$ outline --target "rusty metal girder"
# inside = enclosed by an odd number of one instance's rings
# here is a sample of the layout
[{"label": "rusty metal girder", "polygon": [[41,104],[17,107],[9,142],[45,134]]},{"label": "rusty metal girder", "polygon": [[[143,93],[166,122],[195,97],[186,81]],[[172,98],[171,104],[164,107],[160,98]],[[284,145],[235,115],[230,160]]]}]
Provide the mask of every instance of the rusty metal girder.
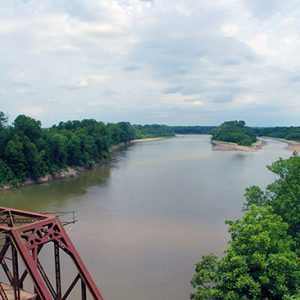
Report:
[{"label": "rusty metal girder", "polygon": [[[34,292],[39,300],[60,300],[67,299],[79,281],[81,285],[81,300],[87,300],[87,293],[88,291],[94,300],[103,300],[102,296],[79,255],[65,230],[63,225],[57,217],[45,214],[24,211],[10,208],[0,207],[0,233],[2,233],[4,242],[0,248],[0,264],[3,268],[10,284],[13,286],[15,300],[20,300],[20,291],[23,287],[24,280],[29,274],[34,287]],[[73,262],[78,272],[66,292],[62,290],[61,281],[60,252],[62,251],[67,254]],[[49,279],[49,274],[46,273],[39,260],[39,253],[45,244],[53,244],[54,258],[53,264],[55,268],[55,286],[52,285]],[[9,248],[11,252],[12,269],[11,271],[5,262],[5,256]],[[7,300],[4,289],[2,287],[0,281],[0,299]],[[20,275],[19,258],[24,262],[25,269]]]}]

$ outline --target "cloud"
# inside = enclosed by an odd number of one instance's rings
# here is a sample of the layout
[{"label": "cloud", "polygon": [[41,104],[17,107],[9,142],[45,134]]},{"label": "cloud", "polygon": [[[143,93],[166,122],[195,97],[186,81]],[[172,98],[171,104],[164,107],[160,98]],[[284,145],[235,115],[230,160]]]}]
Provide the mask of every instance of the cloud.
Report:
[{"label": "cloud", "polygon": [[44,125],[50,125],[61,120],[81,118],[93,118],[109,122],[126,120],[137,123],[200,124],[215,124],[231,118],[240,119],[244,118],[255,125],[276,124],[279,119],[282,124],[298,125],[300,87],[298,83],[300,71],[300,3],[290,0],[219,0],[213,1],[169,0],[162,1],[138,0],[106,1],[102,0],[12,1],[5,0],[1,2],[0,19],[0,96],[0,103],[3,110],[13,116],[26,112],[41,119]]},{"label": "cloud", "polygon": [[135,64],[128,64],[124,66],[123,69],[128,72],[130,72],[135,71],[139,69],[139,66]]},{"label": "cloud", "polygon": [[84,79],[82,79],[76,82],[60,86],[63,88],[67,90],[78,90],[87,88],[89,85],[88,81]]}]

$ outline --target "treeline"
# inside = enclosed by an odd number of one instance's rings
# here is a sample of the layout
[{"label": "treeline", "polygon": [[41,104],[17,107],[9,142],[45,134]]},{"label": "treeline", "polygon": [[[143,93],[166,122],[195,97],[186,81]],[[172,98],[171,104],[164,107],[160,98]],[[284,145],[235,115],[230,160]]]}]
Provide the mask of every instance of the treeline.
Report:
[{"label": "treeline", "polygon": [[[233,142],[242,145],[248,146],[255,142],[257,137],[264,137],[280,138],[289,140],[300,141],[300,127],[293,126],[289,127],[247,127],[244,121],[227,121],[217,127],[212,127],[208,133],[212,134],[212,140],[218,140],[226,142]],[[189,131],[185,133],[190,133]],[[200,129],[204,127],[200,127]]]},{"label": "treeline", "polygon": [[222,125],[218,126],[169,126],[169,130],[176,134],[212,134],[214,139],[218,139],[223,140],[227,142],[233,142],[237,143],[241,145],[251,145],[251,143],[255,142],[256,137],[266,136],[267,137],[279,138],[291,140],[300,141],[300,127],[295,126],[287,127],[247,127],[244,121],[225,121]]},{"label": "treeline", "polygon": [[151,125],[134,125],[135,128],[137,132],[137,136],[139,136],[143,138],[151,137],[152,134],[157,135],[158,131],[160,136],[172,136],[176,134],[211,134],[212,130],[217,127],[215,126],[176,126],[160,125],[155,124]]},{"label": "treeline", "polygon": [[212,130],[217,126],[171,126],[171,129],[177,134],[211,134]]},{"label": "treeline", "polygon": [[291,140],[300,141],[300,126],[296,127],[290,126],[292,127],[256,127],[252,128],[254,132],[257,136],[264,136],[269,137],[286,139]]},{"label": "treeline", "polygon": [[246,201],[242,218],[234,221],[225,221],[229,226],[229,232],[231,236],[228,247],[220,258],[213,254],[204,255],[196,266],[196,271],[191,283],[196,291],[189,297],[194,300],[300,300],[300,224],[299,220],[300,212],[300,157],[295,154],[286,160],[280,159],[267,168],[278,175],[278,179],[263,190],[256,185],[246,189]]},{"label": "treeline", "polygon": [[156,137],[165,137],[174,136],[174,131],[171,126],[163,125],[153,124],[151,125],[133,125],[135,132],[135,138],[140,139]]},{"label": "treeline", "polygon": [[212,136],[211,139],[213,140],[217,140],[227,142],[231,142],[239,144],[237,145],[249,146],[255,142],[256,142],[256,135],[253,130],[249,127],[247,127],[244,121],[226,121],[218,127],[213,129],[211,132]]},{"label": "treeline", "polygon": [[85,166],[90,167],[96,162],[100,162],[108,158],[110,154],[110,148],[121,143],[125,143],[137,138],[164,136],[169,136],[173,135],[172,131],[168,131],[165,125],[148,125],[142,126],[132,125],[127,122],[122,122],[115,124],[108,123],[108,124],[91,119],[62,122],[49,128],[41,128],[41,122],[25,115],[19,115],[9,126],[6,116],[0,111],[0,186],[7,184],[17,185],[22,182],[28,179],[34,180],[47,174],[53,174],[69,166]]}]

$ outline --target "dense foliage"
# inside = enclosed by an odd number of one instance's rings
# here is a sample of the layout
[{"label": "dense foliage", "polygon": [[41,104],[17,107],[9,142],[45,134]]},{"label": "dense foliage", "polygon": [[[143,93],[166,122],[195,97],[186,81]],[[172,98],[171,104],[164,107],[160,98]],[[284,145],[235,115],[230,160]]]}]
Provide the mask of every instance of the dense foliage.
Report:
[{"label": "dense foliage", "polygon": [[256,136],[251,128],[247,127],[244,121],[226,121],[218,127],[214,129],[211,131],[212,135],[212,140],[215,140],[227,142],[231,142],[236,143],[240,145],[249,146],[256,141]]},{"label": "dense foliage", "polygon": [[4,114],[0,111],[0,186],[8,183],[16,185],[28,179],[36,179],[45,175],[54,173],[69,166],[90,166],[95,162],[99,162],[108,158],[112,146],[135,139],[135,138],[172,135],[164,126],[156,125],[134,126],[127,122],[122,122],[115,124],[106,124],[91,119],[62,122],[49,128],[41,128],[41,122],[24,115],[19,115],[10,126],[7,122],[7,119]]},{"label": "dense foliage", "polygon": [[291,127],[268,127],[262,128],[264,127],[257,128],[253,128],[253,130],[257,136],[263,136],[277,138],[281,138],[291,140],[300,141],[300,127],[295,127],[291,126]]},{"label": "dense foliage", "polygon": [[300,250],[300,218],[299,220],[300,212],[300,157],[295,154],[286,160],[280,159],[267,168],[279,176],[279,177],[275,182],[268,185],[265,191],[257,186],[252,186],[246,189],[245,197],[246,196],[245,210],[251,205],[254,204],[259,206],[263,206],[267,205],[272,207],[275,213],[279,215],[288,225],[288,233],[292,236],[296,243],[296,248]]},{"label": "dense foliage", "polygon": [[174,132],[172,128],[170,126],[164,125],[153,124],[151,125],[133,125],[135,132],[135,137],[138,139],[147,138],[158,137],[165,137],[174,136]]},{"label": "dense foliage", "polygon": [[217,126],[173,126],[171,127],[176,134],[211,134],[212,129],[213,129]]},{"label": "dense foliage", "polygon": [[159,135],[160,136],[172,136],[175,134],[211,134],[212,129],[213,129],[217,126],[171,126],[154,124],[152,125],[134,125],[134,127],[136,131],[137,137],[141,138],[145,138]]},{"label": "dense foliage", "polygon": [[245,211],[241,219],[234,221],[227,221],[231,238],[229,245],[221,259],[212,254],[203,256],[201,261],[196,264],[196,272],[192,280],[192,285],[196,289],[190,298],[194,300],[230,300],[293,300],[300,300],[300,262],[299,251],[300,179],[300,157],[295,154],[287,160],[279,159],[268,168],[280,177],[267,187],[265,192],[256,186],[251,187],[246,190],[246,196]]}]

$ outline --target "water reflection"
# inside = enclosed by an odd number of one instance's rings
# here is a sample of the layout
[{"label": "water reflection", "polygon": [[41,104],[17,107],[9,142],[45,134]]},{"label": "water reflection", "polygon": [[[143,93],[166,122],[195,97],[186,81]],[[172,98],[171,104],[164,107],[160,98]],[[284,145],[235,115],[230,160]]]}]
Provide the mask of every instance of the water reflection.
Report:
[{"label": "water reflection", "polygon": [[48,207],[53,209],[53,208],[58,210],[66,205],[66,202],[70,201],[74,204],[74,202],[82,200],[81,196],[85,195],[88,188],[99,185],[105,185],[109,179],[111,170],[112,163],[109,162],[90,171],[80,177],[67,179],[39,185],[25,187],[18,189],[0,192],[0,202],[2,206],[7,206],[22,209],[30,209],[34,211],[45,211]]}]

